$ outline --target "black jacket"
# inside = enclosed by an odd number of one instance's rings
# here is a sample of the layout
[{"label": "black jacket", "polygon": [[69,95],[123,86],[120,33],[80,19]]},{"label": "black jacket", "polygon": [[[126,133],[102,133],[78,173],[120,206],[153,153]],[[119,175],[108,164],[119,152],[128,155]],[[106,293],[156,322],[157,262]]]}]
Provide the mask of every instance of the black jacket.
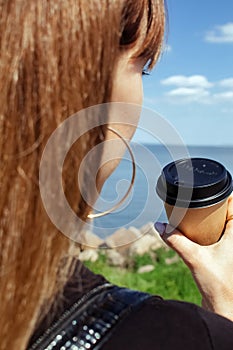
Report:
[{"label": "black jacket", "polygon": [[[117,321],[111,331],[107,332],[101,345],[92,345],[92,349],[115,350],[134,350],[149,349],[168,350],[172,349],[197,350],[207,350],[211,349],[222,350],[233,350],[233,323],[227,319],[212,313],[208,312],[193,304],[189,303],[170,300],[164,300],[158,296],[148,296],[135,307],[129,305],[127,309]],[[63,302],[57,310],[55,315],[51,318],[51,314],[43,321],[34,334],[31,339],[28,349],[31,349],[32,344],[36,342],[39,337],[44,334],[51,324],[62,318],[66,311],[72,308],[75,303],[80,300],[86,295],[97,288],[104,286],[107,282],[102,276],[96,275],[91,272],[79,263],[73,277],[66,286],[64,296]],[[72,347],[71,342],[67,341],[65,346],[61,349],[77,350],[89,349],[76,345]],[[115,310],[120,310],[121,301],[112,299]],[[56,350],[62,348],[55,342],[47,349]],[[100,310],[102,306],[94,305],[96,310]],[[65,338],[69,340],[69,333],[68,331]],[[48,348],[45,347],[39,348],[40,350]],[[106,303],[104,304],[102,309],[106,307]],[[103,299],[107,299],[104,295]]]}]

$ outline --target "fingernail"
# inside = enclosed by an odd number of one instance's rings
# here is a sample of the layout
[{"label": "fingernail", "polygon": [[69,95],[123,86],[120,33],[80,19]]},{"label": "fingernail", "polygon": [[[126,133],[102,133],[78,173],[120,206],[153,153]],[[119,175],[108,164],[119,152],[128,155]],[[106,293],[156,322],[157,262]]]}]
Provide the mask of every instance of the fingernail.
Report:
[{"label": "fingernail", "polygon": [[158,232],[161,236],[165,231],[166,227],[163,223],[157,222],[156,222],[154,226],[155,226],[155,228]]}]

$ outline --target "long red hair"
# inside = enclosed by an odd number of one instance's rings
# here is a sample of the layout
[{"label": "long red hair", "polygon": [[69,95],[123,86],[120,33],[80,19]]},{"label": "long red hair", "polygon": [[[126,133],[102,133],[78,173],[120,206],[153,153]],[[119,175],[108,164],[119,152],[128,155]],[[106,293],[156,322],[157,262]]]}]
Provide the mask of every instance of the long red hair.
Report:
[{"label": "long red hair", "polygon": [[[0,2],[0,162],[0,294],[0,349],[25,349],[32,332],[51,304],[55,294],[60,291],[71,274],[73,258],[70,253],[73,243],[54,227],[44,210],[40,196],[38,182],[39,165],[42,153],[49,136],[60,123],[72,114],[86,107],[110,101],[114,68],[121,51],[134,44],[140,35],[141,22],[143,17],[147,19],[146,35],[137,55],[146,57],[151,68],[159,55],[164,29],[164,0],[6,0]],[[75,174],[71,174],[70,165],[74,163],[77,170],[83,157],[92,147],[100,142],[100,135],[104,134],[104,128],[98,128],[84,135],[77,145],[79,152],[72,152],[63,173],[65,190],[70,204],[79,216],[85,216],[89,209],[82,200],[79,191],[76,187]]]}]

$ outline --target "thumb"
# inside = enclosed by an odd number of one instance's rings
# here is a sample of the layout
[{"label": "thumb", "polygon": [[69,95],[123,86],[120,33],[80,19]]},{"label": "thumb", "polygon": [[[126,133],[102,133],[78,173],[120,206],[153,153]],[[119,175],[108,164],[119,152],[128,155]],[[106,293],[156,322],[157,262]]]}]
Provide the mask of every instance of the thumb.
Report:
[{"label": "thumb", "polygon": [[[162,239],[163,239],[165,243],[178,253],[185,262],[187,265],[192,266],[194,261],[197,256],[197,252],[199,248],[198,244],[192,241],[185,236],[177,229],[168,224],[163,224],[164,228],[163,232],[161,232],[161,223],[160,226],[160,235]],[[155,225],[156,229],[157,225]]]}]

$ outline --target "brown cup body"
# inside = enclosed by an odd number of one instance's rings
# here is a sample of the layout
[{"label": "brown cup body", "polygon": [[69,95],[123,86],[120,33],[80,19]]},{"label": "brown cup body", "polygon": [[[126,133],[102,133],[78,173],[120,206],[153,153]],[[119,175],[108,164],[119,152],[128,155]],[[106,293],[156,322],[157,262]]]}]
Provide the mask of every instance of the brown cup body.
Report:
[{"label": "brown cup body", "polygon": [[160,176],[158,179],[156,189],[158,195],[163,201],[169,222],[172,226],[177,228],[190,239],[202,245],[209,245],[217,242],[223,234],[226,222],[228,202],[228,199],[233,190],[233,185],[232,176],[222,164],[212,159],[194,157],[181,159],[171,162],[164,167]]},{"label": "brown cup body", "polygon": [[193,241],[201,245],[210,245],[217,242],[220,238],[224,230],[226,221],[227,213],[227,206],[228,198],[216,204],[210,206],[198,208],[185,208],[169,205],[171,204],[164,203],[165,208],[169,223],[174,227],[178,228],[184,235]]}]

